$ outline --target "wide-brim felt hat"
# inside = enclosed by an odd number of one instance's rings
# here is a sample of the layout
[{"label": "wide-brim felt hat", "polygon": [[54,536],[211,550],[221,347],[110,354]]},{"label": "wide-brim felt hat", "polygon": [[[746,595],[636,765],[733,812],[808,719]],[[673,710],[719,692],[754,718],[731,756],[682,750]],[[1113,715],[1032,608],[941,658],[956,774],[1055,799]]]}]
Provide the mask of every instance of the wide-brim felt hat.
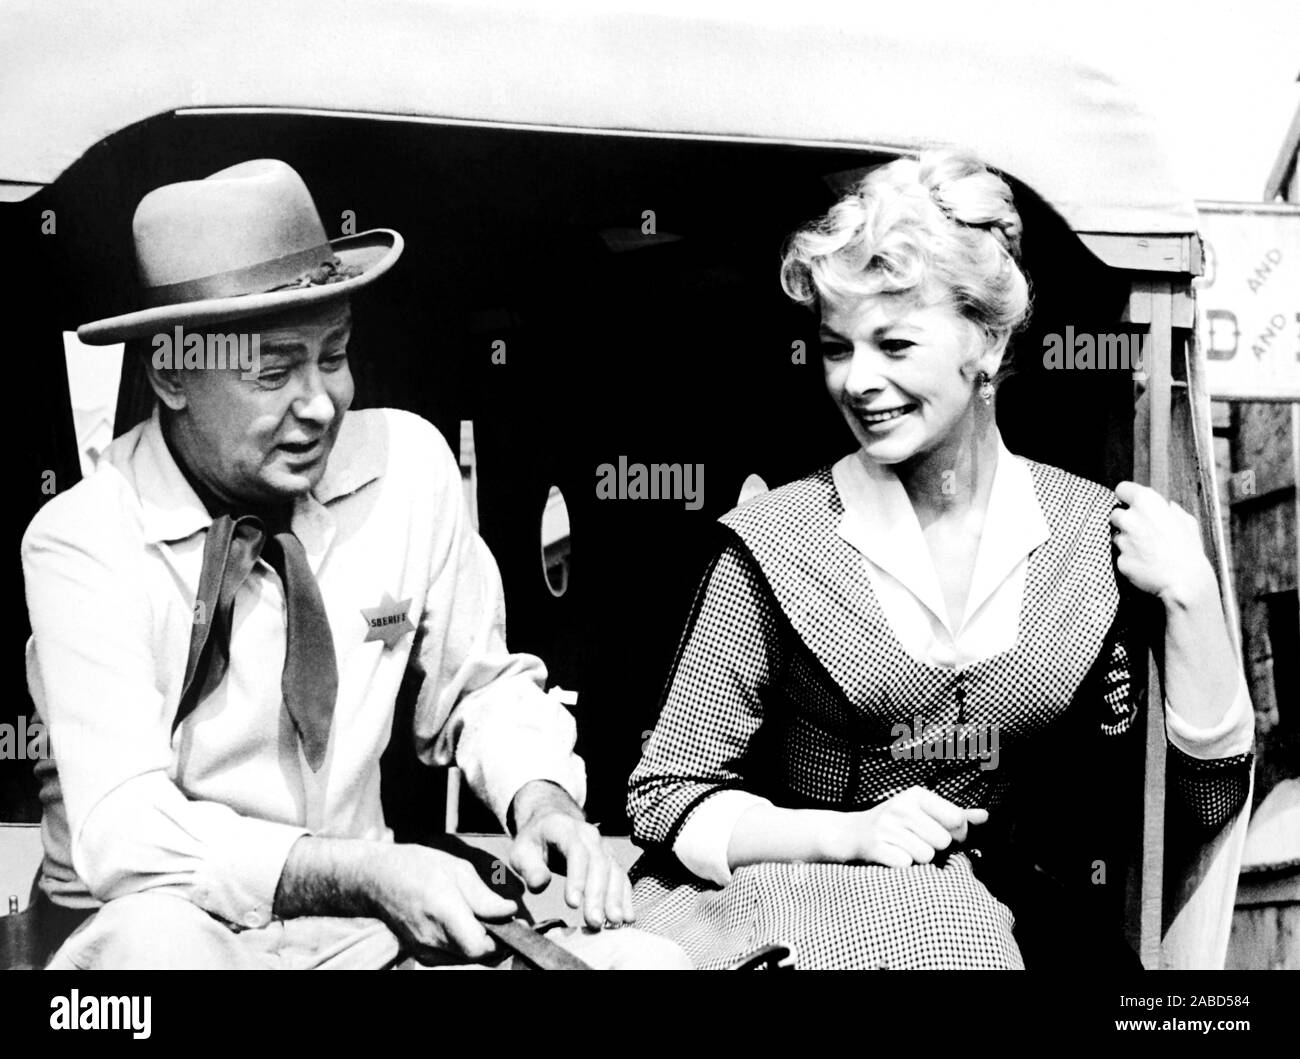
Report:
[{"label": "wide-brim felt hat", "polygon": [[77,334],[83,343],[101,345],[166,331],[177,325],[192,328],[308,306],[356,292],[389,270],[404,248],[401,234],[389,229],[374,229],[329,240],[306,185],[294,169],[280,160],[260,159],[236,164],[202,179],[163,186],[144,196],[133,218],[133,236],[145,308],[80,325]]}]

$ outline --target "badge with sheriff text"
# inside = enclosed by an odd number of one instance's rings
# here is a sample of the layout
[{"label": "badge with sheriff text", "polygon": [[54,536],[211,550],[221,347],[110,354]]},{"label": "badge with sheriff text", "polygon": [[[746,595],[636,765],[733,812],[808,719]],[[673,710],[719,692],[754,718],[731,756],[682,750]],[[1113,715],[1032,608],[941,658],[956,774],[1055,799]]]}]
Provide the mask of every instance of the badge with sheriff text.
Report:
[{"label": "badge with sheriff text", "polygon": [[393,648],[405,633],[415,629],[408,616],[412,601],[410,598],[399,602],[393,600],[389,593],[385,592],[379,605],[372,608],[362,608],[361,612],[369,629],[363,642],[383,641],[386,649]]}]

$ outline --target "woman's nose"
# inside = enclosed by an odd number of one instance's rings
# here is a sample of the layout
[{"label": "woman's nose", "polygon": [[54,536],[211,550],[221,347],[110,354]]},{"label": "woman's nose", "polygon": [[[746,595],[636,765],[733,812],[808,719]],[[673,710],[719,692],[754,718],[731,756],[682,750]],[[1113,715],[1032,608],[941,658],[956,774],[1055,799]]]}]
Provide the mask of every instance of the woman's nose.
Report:
[{"label": "woman's nose", "polygon": [[881,360],[880,355],[866,346],[860,344],[855,347],[848,363],[848,368],[844,384],[845,391],[851,395],[858,396],[881,388],[886,384],[880,372]]}]

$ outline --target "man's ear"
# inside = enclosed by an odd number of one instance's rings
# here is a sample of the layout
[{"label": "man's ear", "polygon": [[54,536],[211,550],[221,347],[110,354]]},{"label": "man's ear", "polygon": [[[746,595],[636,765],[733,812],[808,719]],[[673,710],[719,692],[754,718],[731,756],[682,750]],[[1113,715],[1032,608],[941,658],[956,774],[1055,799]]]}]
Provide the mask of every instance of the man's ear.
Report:
[{"label": "man's ear", "polygon": [[156,351],[145,348],[141,352],[145,373],[151,388],[164,406],[174,412],[184,409],[188,401],[181,377],[182,369],[166,366],[160,362],[163,358],[155,355]]}]

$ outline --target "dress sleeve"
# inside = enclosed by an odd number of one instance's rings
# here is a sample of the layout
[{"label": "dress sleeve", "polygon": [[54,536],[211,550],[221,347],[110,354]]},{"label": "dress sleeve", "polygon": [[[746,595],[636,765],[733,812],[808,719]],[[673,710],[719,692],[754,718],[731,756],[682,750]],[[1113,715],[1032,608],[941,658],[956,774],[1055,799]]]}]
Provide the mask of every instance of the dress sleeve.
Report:
[{"label": "dress sleeve", "polygon": [[[1216,830],[1235,816],[1247,798],[1253,754],[1248,750],[1223,756],[1195,756],[1179,746],[1187,740],[1168,737],[1169,743],[1167,762],[1167,780],[1170,809],[1183,823],[1208,831]],[[1122,604],[1103,648],[1098,673],[1100,715],[1099,722],[1103,735],[1119,737],[1137,728],[1140,711],[1147,698],[1147,651],[1133,631],[1135,625],[1129,608]],[[1180,721],[1166,703],[1166,731],[1177,726]],[[1231,712],[1240,712],[1238,703]]]},{"label": "dress sleeve", "polygon": [[763,721],[763,698],[782,666],[781,616],[753,560],[739,542],[731,541],[716,555],[699,588],[667,684],[658,720],[630,781],[628,804],[634,835],[643,844],[673,846],[681,830],[706,800],[723,791],[745,790],[753,772],[752,745]]}]

